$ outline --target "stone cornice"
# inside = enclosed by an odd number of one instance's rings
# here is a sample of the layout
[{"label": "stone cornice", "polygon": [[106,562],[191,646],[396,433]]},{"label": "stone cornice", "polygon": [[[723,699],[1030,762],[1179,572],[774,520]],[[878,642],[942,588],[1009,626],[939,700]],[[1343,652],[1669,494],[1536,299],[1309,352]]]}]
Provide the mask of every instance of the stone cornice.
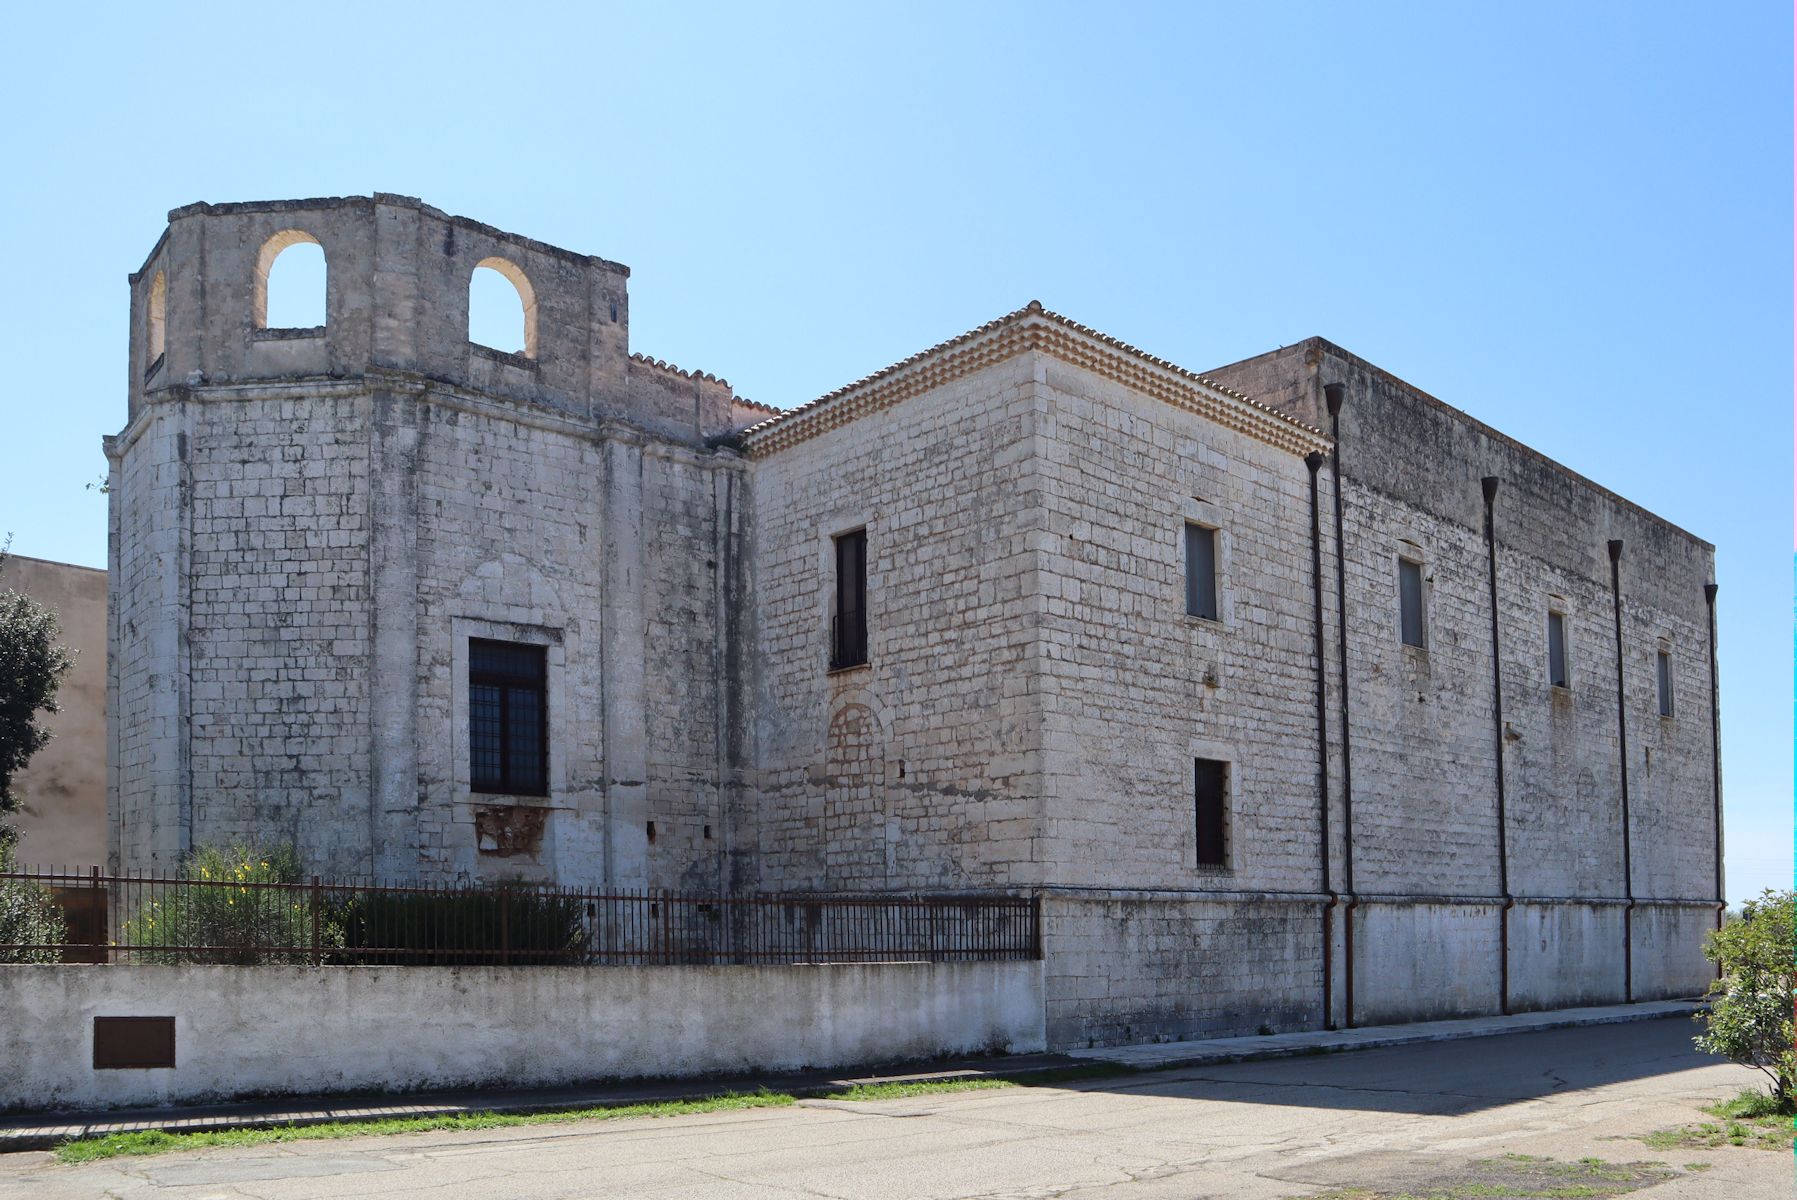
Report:
[{"label": "stone cornice", "polygon": [[409,396],[423,403],[595,443],[614,441],[639,446],[645,454],[682,462],[744,469],[747,463],[739,452],[726,445],[697,446],[671,439],[612,415],[588,417],[509,399],[494,398],[450,384],[435,377],[403,369],[376,366],[355,377],[291,377],[282,379],[169,385],[148,393],[138,412],[118,434],[102,438],[107,457],[117,460],[141,437],[155,416],[175,404],[299,398],[318,399],[351,399],[372,395],[376,390]]},{"label": "stone cornice", "polygon": [[1052,312],[1033,301],[1028,306],[922,352],[869,377],[748,428],[742,435],[745,450],[753,458],[765,457],[897,403],[1028,352],[1041,352],[1296,455],[1329,449],[1331,442],[1322,432],[1232,390]]}]

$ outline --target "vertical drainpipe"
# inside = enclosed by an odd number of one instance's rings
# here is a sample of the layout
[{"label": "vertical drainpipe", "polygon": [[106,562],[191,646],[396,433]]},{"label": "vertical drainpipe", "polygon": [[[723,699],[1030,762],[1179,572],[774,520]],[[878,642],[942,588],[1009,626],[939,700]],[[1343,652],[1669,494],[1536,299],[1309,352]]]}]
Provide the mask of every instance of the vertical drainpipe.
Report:
[{"label": "vertical drainpipe", "polygon": [[1351,1028],[1355,1023],[1354,914],[1359,902],[1354,890],[1354,873],[1352,809],[1351,736],[1349,714],[1349,704],[1343,484],[1341,456],[1340,413],[1346,388],[1340,383],[1325,384],[1326,408],[1331,421],[1332,453],[1332,473],[1336,538],[1340,712],[1343,783],[1344,889],[1349,898],[1343,921],[1344,949],[1344,1024]]},{"label": "vertical drainpipe", "polygon": [[1624,946],[1625,1002],[1633,1003],[1632,970],[1632,919],[1635,906],[1632,884],[1632,870],[1630,832],[1630,803],[1627,766],[1628,748],[1626,733],[1625,667],[1619,576],[1619,563],[1623,548],[1622,540],[1614,539],[1608,542],[1608,551],[1611,565],[1617,668],[1620,783],[1622,807],[1622,847],[1626,906],[1624,912]]},{"label": "vertical drainpipe", "polygon": [[1327,896],[1322,908],[1322,1008],[1324,1029],[1334,1030],[1332,978],[1333,915],[1337,897],[1332,887],[1330,852],[1330,802],[1327,736],[1326,663],[1322,579],[1319,487],[1317,478],[1325,457],[1321,452],[1312,452],[1304,459],[1309,475],[1310,513],[1312,546],[1313,626],[1316,679],[1317,758],[1319,809],[1319,853],[1321,889]]},{"label": "vertical drainpipe", "polygon": [[[1715,607],[1718,585],[1712,582],[1704,586],[1708,618],[1713,770],[1714,834],[1714,873],[1717,901],[1716,926],[1719,931],[1723,926],[1726,907],[1723,867],[1723,843],[1718,670],[1716,652],[1716,620]],[[1718,962],[1717,977],[1722,978],[1722,967]]]},{"label": "vertical drainpipe", "polygon": [[1504,900],[1500,915],[1500,1012],[1507,1016],[1510,1010],[1509,924],[1514,903],[1508,873],[1503,704],[1501,677],[1498,580],[1495,547],[1494,504],[1500,481],[1496,476],[1488,476],[1481,479],[1485,506],[1484,529],[1488,554],[1491,615],[1491,646],[1494,710],[1494,744],[1496,775],[1496,809],[1497,843],[1500,892]]}]

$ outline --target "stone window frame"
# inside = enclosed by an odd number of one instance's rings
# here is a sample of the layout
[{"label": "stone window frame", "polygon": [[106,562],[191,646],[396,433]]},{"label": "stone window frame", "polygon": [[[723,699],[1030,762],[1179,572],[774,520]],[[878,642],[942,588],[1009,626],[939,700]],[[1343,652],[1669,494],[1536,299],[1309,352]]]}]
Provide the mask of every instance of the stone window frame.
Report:
[{"label": "stone window frame", "polygon": [[[458,803],[472,805],[507,803],[522,806],[556,807],[567,791],[565,747],[572,733],[567,723],[571,711],[564,628],[468,617],[453,617],[450,621],[451,653],[451,728],[454,795]],[[469,725],[469,639],[500,641],[545,647],[547,730],[546,790],[542,795],[480,792],[473,790]]]},{"label": "stone window frame", "polygon": [[[1240,865],[1241,853],[1238,814],[1238,801],[1242,794],[1242,759],[1233,746],[1205,738],[1194,737],[1188,741],[1182,774],[1185,797],[1184,807],[1188,815],[1187,832],[1181,839],[1182,861],[1187,869],[1201,876],[1233,876]],[[1194,762],[1197,758],[1224,763],[1225,767],[1223,806],[1223,862],[1219,864],[1197,863],[1197,839],[1195,823]]]},{"label": "stone window frame", "polygon": [[[1392,610],[1396,624],[1397,641],[1402,651],[1428,657],[1431,642],[1431,608],[1432,574],[1430,557],[1427,549],[1422,543],[1410,538],[1400,538],[1390,557],[1394,606]],[[1418,621],[1421,644],[1410,643],[1404,639],[1402,582],[1403,566],[1406,562],[1418,567]]]},{"label": "stone window frame", "polygon": [[[1181,520],[1175,531],[1175,551],[1177,590],[1177,610],[1188,625],[1204,628],[1231,628],[1234,624],[1233,590],[1231,586],[1234,537],[1224,519],[1225,515],[1216,503],[1192,497],[1182,502],[1179,513]],[[1186,527],[1194,525],[1214,531],[1214,580],[1217,614],[1214,619],[1191,614],[1187,610],[1187,594]]]},{"label": "stone window frame", "polygon": [[[875,584],[875,521],[871,510],[843,511],[815,525],[818,578],[821,584],[815,589],[817,620],[815,626],[821,633],[821,657],[824,673],[828,676],[844,676],[871,669],[875,656],[876,608],[873,601],[877,591]],[[836,585],[836,539],[858,531],[865,531],[867,548],[864,569],[863,613],[867,631],[866,644],[866,661],[837,668],[832,666],[832,624],[835,613]]]},{"label": "stone window frame", "polygon": [[[1574,632],[1575,627],[1573,606],[1567,596],[1551,593],[1547,596],[1546,613],[1549,624],[1543,626],[1544,640],[1542,647],[1544,677],[1548,684],[1550,694],[1556,698],[1572,696],[1574,691],[1572,665],[1576,640]],[[1566,685],[1554,684],[1551,646],[1551,618],[1557,614],[1561,619]]]}]

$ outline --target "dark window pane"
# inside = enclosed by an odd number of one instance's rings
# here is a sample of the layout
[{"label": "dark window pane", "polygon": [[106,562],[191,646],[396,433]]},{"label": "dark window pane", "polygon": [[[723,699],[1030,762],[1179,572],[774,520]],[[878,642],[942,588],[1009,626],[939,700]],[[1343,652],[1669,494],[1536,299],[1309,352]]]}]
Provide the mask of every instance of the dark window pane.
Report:
[{"label": "dark window pane", "polygon": [[867,661],[866,576],[866,531],[860,530],[838,536],[835,540],[835,602],[832,617],[830,665],[833,669],[859,665]]},{"label": "dark window pane", "polygon": [[1569,687],[1565,635],[1565,619],[1563,614],[1556,612],[1550,612],[1548,619],[1549,665],[1551,686],[1563,688]]},{"label": "dark window pane", "polygon": [[546,775],[543,754],[541,711],[542,696],[539,691],[515,687],[506,692],[508,739],[506,749],[507,772],[511,791],[531,793],[542,793]]},{"label": "dark window pane", "polygon": [[515,682],[529,686],[540,684],[544,675],[544,648],[539,646],[472,639],[470,643],[470,676]]},{"label": "dark window pane", "polygon": [[1198,758],[1194,760],[1194,785],[1197,856],[1198,865],[1225,865],[1225,811],[1227,792],[1227,764],[1221,761]]},{"label": "dark window pane", "polygon": [[1672,682],[1670,672],[1670,658],[1668,652],[1660,651],[1657,656],[1657,677],[1658,711],[1661,716],[1671,716],[1673,712]]},{"label": "dark window pane", "polygon": [[490,685],[472,684],[469,689],[470,749],[471,784],[476,791],[498,791],[503,783],[502,762],[502,734],[501,689]]},{"label": "dark window pane", "polygon": [[1420,647],[1424,645],[1423,621],[1423,594],[1421,568],[1420,564],[1407,560],[1399,560],[1401,622],[1401,634],[1403,644]]},{"label": "dark window pane", "polygon": [[1188,523],[1186,527],[1186,608],[1187,614],[1213,620],[1217,619],[1216,555],[1216,530]]}]

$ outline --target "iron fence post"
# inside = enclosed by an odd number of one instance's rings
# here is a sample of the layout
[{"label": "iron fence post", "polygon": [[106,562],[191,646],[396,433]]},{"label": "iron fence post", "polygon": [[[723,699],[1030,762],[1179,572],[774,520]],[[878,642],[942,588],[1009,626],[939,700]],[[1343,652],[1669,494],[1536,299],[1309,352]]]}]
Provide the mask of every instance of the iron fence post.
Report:
[{"label": "iron fence post", "polygon": [[[92,906],[98,913],[98,928],[93,931],[98,945],[95,961],[106,963],[110,962],[111,956],[106,944],[110,941],[111,921],[110,907],[106,902],[100,880],[100,868],[96,865],[90,868],[90,886],[96,895]],[[64,939],[66,943],[68,935],[65,928]],[[66,959],[66,954],[59,954],[59,957]]]},{"label": "iron fence post", "polygon": [[315,967],[322,965],[322,953],[320,929],[322,900],[320,877],[315,875],[311,878],[310,897],[311,939],[312,963]]},{"label": "iron fence post", "polygon": [[510,949],[509,911],[510,907],[510,893],[509,889],[501,891],[499,899],[500,951],[502,965],[509,965],[511,960]]}]

